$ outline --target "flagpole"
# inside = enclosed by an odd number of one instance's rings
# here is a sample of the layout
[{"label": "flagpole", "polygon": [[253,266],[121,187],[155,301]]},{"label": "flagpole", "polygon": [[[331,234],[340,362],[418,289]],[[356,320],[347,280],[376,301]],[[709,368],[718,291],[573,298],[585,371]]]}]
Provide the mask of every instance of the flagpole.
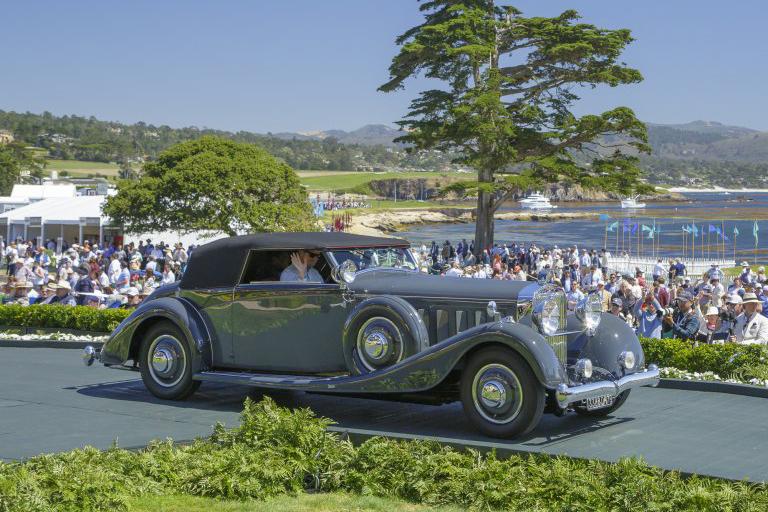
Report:
[{"label": "flagpole", "polygon": [[695,219],[692,224],[693,227],[691,232],[692,238],[692,261],[695,260],[695,240],[696,236],[695,225]]},{"label": "flagpole", "polygon": [[724,220],[725,219],[721,220],[721,237],[722,255],[722,259],[725,260],[725,233]]},{"label": "flagpole", "polygon": [[757,250],[758,242],[757,233],[758,231],[757,222],[755,219],[753,226],[753,235],[755,239],[754,244],[754,265],[758,264],[757,263]]}]

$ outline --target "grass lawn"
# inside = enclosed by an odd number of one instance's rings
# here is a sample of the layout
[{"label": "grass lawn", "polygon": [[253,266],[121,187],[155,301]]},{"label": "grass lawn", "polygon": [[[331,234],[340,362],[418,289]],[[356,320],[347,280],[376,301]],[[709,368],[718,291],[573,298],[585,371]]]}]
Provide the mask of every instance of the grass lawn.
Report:
[{"label": "grass lawn", "polygon": [[294,497],[283,496],[262,501],[247,501],[225,500],[187,496],[148,496],[129,500],[128,510],[134,512],[204,512],[213,511],[222,512],[328,512],[345,511],[354,512],[429,511],[442,511],[446,512],[462,510],[457,508],[435,508],[407,503],[403,501],[366,496],[359,496],[341,493],[321,493],[317,494],[300,494]]},{"label": "grass lawn", "polygon": [[[727,276],[738,277],[742,273],[742,269],[741,265],[736,267],[730,267],[721,269]],[[753,260],[749,259],[748,262],[753,273],[756,273],[758,268],[762,266],[764,267],[768,267],[768,263],[758,261],[758,264],[753,264]]]},{"label": "grass lawn", "polygon": [[387,172],[383,173],[365,172],[340,172],[332,175],[310,176],[305,175],[300,178],[302,184],[306,186],[310,191],[341,191],[350,190],[368,183],[373,180],[389,179],[426,178],[438,178],[445,177],[448,179],[454,176],[453,174],[426,171],[424,172]]},{"label": "grass lawn", "polygon": [[117,176],[119,169],[118,165],[113,163],[93,162],[70,160],[66,160],[48,159],[46,169],[47,171],[56,170],[61,174],[61,171],[67,171],[71,177],[85,177],[90,174],[108,177],[111,176]]}]

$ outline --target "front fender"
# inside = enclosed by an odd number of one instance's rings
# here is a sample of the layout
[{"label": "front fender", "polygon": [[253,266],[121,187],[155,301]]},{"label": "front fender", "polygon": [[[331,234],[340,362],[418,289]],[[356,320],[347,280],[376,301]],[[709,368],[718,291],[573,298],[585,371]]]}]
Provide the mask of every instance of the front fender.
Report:
[{"label": "front fender", "polygon": [[[390,367],[367,375],[336,382],[331,388],[335,391],[382,393],[401,393],[425,391],[439,384],[471,352],[484,346],[503,345],[518,353],[528,363],[541,385],[548,389],[555,389],[558,384],[567,382],[565,373],[553,350],[544,337],[529,327],[521,324],[498,321],[486,323],[461,332],[441,342]],[[322,383],[317,381],[318,389]]]},{"label": "front fender", "polygon": [[106,365],[117,365],[124,364],[133,357],[137,349],[141,334],[149,325],[159,320],[168,320],[174,323],[183,333],[190,344],[193,355],[193,371],[198,371],[211,366],[211,332],[203,317],[191,302],[183,298],[166,296],[144,302],[116,327],[104,345],[100,353],[100,361]]},{"label": "front fender", "polygon": [[[591,360],[594,366],[604,369],[611,373],[615,378],[619,378],[626,374],[642,371],[646,364],[642,347],[633,329],[624,321],[614,315],[603,313],[598,328],[592,336],[588,335],[580,321],[573,315],[568,316],[567,331],[576,331],[568,336],[568,364],[574,364],[578,358],[587,358]],[[619,365],[619,355],[624,351],[631,351],[635,354],[636,364],[632,370],[626,371]]]}]

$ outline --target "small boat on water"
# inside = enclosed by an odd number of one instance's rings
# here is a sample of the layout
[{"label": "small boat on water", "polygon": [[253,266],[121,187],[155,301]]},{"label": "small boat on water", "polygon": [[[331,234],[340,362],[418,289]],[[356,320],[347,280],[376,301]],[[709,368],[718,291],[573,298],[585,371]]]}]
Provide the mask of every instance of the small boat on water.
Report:
[{"label": "small boat on water", "polygon": [[549,199],[540,193],[536,192],[531,194],[527,197],[519,201],[522,208],[527,209],[553,209],[558,207],[551,204]]},{"label": "small boat on water", "polygon": [[639,196],[632,197],[628,197],[621,200],[621,209],[632,209],[645,208],[647,204],[638,202],[637,200]]}]

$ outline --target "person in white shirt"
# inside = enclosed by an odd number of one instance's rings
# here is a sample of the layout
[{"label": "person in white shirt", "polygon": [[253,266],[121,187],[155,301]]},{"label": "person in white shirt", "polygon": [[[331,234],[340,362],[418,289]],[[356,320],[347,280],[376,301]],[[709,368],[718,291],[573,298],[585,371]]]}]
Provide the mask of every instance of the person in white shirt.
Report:
[{"label": "person in white shirt", "polygon": [[460,267],[458,262],[454,261],[452,264],[451,268],[447,271],[445,272],[445,276],[448,277],[459,277],[463,276],[463,272]]},{"label": "person in white shirt", "polygon": [[120,261],[117,254],[113,252],[110,263],[108,267],[107,273],[111,283],[114,284],[116,283],[119,276],[121,270],[121,266]]},{"label": "person in white shirt", "polygon": [[711,277],[712,295],[712,305],[718,308],[724,306],[724,296],[726,295],[725,288],[720,282],[720,275],[716,273]]},{"label": "person in white shirt", "polygon": [[759,313],[761,305],[760,301],[754,293],[746,293],[743,298],[743,305],[744,311],[737,318],[735,323],[731,340],[741,344],[768,344],[768,319]]},{"label": "person in white shirt", "polygon": [[148,261],[145,267],[145,270],[148,275],[152,275],[156,270],[157,264],[156,260],[154,256],[150,255],[148,258]]}]

